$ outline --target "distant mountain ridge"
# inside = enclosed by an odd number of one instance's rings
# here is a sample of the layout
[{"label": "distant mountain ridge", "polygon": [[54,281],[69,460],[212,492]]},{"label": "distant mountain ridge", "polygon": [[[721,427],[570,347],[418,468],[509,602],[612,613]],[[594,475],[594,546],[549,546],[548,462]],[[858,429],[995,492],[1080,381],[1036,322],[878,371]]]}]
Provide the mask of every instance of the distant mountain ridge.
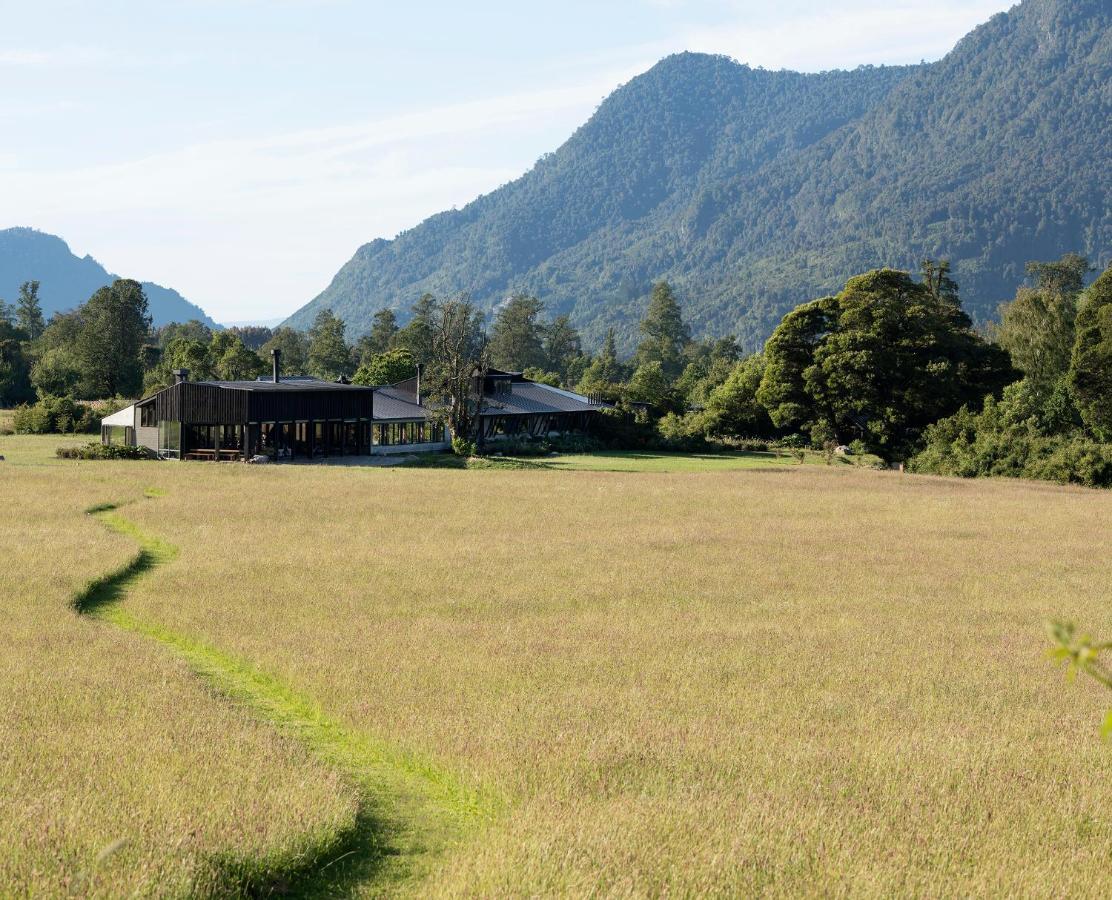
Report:
[{"label": "distant mountain ridge", "polygon": [[[23,281],[40,280],[40,299],[46,315],[70,310],[85,302],[97,290],[120,277],[109,272],[91,256],[76,257],[62,238],[29,228],[18,227],[0,230],[0,297],[13,304]],[[142,282],[155,326],[198,319],[213,328],[216,324],[200,307],[188,301],[176,291],[150,282]]]},{"label": "distant mountain ridge", "polygon": [[974,30],[938,63],[807,75],[751,69],[724,58],[691,53],[669,57],[613,93],[568,141],[520,178],[458,210],[441,213],[392,239],[363,245],[321,294],[287,320],[304,329],[321,308],[330,307],[359,335],[379,308],[405,310],[422,293],[467,292],[488,308],[515,290],[536,293],[553,312],[568,312],[593,344],[612,326],[629,347],[653,280],[667,277],[679,291],[696,333],[736,333],[748,347],[758,346],[787,308],[840,287],[855,272],[883,265],[915,269],[923,256],[952,258],[967,309],[987,319],[1023,278],[1023,263],[1078,249],[1105,266],[1112,257],[1112,4],[1107,0],[1028,0]]}]

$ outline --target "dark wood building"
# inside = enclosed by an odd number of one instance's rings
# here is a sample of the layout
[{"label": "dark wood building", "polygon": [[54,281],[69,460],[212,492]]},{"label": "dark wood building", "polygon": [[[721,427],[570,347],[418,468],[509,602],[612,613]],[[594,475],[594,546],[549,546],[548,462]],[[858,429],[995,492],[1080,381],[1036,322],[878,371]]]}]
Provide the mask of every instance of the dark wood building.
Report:
[{"label": "dark wood building", "polygon": [[[423,401],[419,377],[393,386],[369,387],[302,377],[279,377],[276,364],[274,375],[254,381],[192,382],[184,370],[176,371],[176,383],[103,420],[101,440],[148,447],[161,458],[207,460],[251,459],[260,456],[281,460],[441,449],[448,445],[448,436],[440,417]],[[604,404],[565,390],[530,381],[518,373],[491,371],[474,389],[482,391],[482,424],[484,440],[513,436],[542,436],[587,431]]]}]

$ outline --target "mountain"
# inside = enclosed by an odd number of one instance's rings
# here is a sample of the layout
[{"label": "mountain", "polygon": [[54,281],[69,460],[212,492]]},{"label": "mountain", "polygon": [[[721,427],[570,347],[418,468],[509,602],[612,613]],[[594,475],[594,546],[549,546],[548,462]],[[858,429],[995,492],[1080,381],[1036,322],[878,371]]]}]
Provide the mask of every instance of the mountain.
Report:
[{"label": "mountain", "polygon": [[320,309],[330,307],[358,334],[368,330],[373,312],[387,306],[404,312],[421,293],[467,293],[488,308],[515,290],[535,293],[554,312],[568,312],[592,344],[612,325],[628,348],[654,280],[665,277],[677,288],[696,334],[736,333],[748,347],[757,347],[788,308],[840,287],[850,275],[883,265],[914,270],[923,256],[951,258],[966,307],[977,319],[988,319],[1022,279],[1024,263],[1078,249],[1105,266],[1112,256],[1112,4],[1107,0],[1027,0],[976,29],[942,60],[928,65],[814,74],[755,70],[719,56],[673,55],[613,93],[569,140],[520,178],[458,210],[441,213],[390,241],[379,239],[361,247],[323,292],[289,319],[303,329]]},{"label": "mountain", "polygon": [[[76,257],[61,238],[31,229],[18,227],[0,230],[0,298],[14,304],[21,283],[31,280],[40,280],[40,300],[47,318],[53,313],[72,309],[85,302],[98,289],[121,277],[110,273],[91,256]],[[189,302],[176,291],[150,282],[142,282],[155,326],[197,319],[212,327],[217,326],[199,306]]]}]

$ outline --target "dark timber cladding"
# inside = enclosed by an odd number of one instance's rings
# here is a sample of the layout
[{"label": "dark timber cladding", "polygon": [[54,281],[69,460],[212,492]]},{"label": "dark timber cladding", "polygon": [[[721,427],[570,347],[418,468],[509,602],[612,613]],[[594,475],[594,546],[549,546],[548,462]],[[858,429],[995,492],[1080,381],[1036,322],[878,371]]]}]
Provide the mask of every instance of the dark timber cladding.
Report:
[{"label": "dark timber cladding", "polygon": [[155,418],[159,421],[176,421],[186,424],[234,424],[361,419],[372,419],[374,388],[349,385],[323,383],[313,384],[290,382],[226,382],[219,385],[199,382],[183,382],[169,387],[154,396]]}]

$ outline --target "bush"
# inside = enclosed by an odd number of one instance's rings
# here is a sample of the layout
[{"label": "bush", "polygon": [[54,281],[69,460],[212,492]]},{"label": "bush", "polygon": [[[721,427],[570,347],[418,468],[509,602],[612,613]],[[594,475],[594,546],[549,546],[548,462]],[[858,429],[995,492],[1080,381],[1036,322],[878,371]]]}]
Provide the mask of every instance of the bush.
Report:
[{"label": "bush", "polygon": [[86,405],[78,403],[70,397],[43,396],[37,403],[30,405],[25,404],[16,408],[13,418],[13,426],[16,434],[84,433],[95,433],[99,428],[99,418],[95,410]]},{"label": "bush", "polygon": [[670,412],[657,422],[657,430],[659,437],[659,445],[665,449],[676,450],[703,450],[709,445],[704,431],[705,417],[699,413],[687,413],[684,417]]},{"label": "bush", "polygon": [[476,451],[476,447],[474,442],[459,436],[453,436],[451,443],[451,447],[453,454],[463,457],[470,457],[475,455]]},{"label": "bush", "polygon": [[1045,433],[1046,425],[1038,416],[1028,415],[1025,406],[1026,388],[1008,388],[1002,401],[987,400],[983,413],[975,414],[966,408],[926,429],[924,449],[909,462],[910,471],[964,477],[997,476],[1036,479],[1098,487],[1112,487],[1112,444],[1095,442],[1079,428],[1057,433]]},{"label": "bush", "polygon": [[77,447],[61,447],[56,450],[57,457],[63,459],[92,460],[144,460],[156,458],[148,448],[119,445],[105,445],[95,442],[91,442],[85,445]]}]

